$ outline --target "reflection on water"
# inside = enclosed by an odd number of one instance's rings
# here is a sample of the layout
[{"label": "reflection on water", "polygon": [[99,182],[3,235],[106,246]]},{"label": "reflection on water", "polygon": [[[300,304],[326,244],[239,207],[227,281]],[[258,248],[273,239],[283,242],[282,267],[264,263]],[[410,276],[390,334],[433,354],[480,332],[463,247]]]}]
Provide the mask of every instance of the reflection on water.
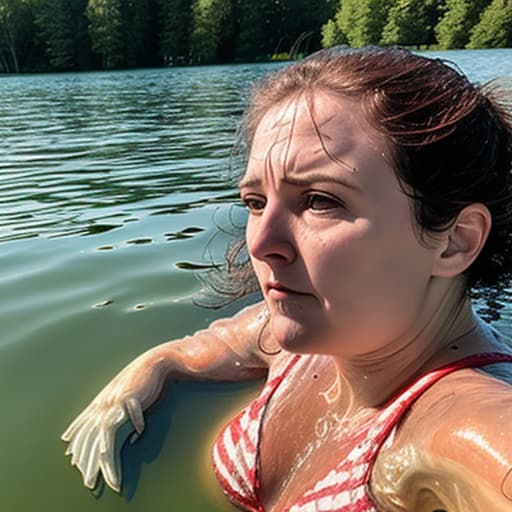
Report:
[{"label": "reflection on water", "polygon": [[[191,300],[201,292],[201,283],[192,272],[220,259],[225,245],[224,227],[244,223],[241,211],[228,207],[236,196],[229,164],[236,122],[243,105],[244,92],[253,79],[279,64],[268,64],[96,73],[1,77],[0,82],[0,208],[3,216],[0,226],[0,324],[0,400],[4,410],[0,433],[3,462],[0,466],[0,511],[19,512],[67,510],[84,511],[152,510],[207,511],[233,509],[209,493],[207,446],[222,420],[255,390],[255,386],[177,386],[148,417],[148,437],[125,451],[129,488],[122,498],[106,490],[96,497],[82,488],[77,472],[70,468],[58,434],[114,374],[138,354],[157,343],[197,330],[221,315],[231,314],[237,306],[218,311],[200,309]],[[451,52],[441,55],[459,63],[474,79],[485,80],[499,73],[512,77],[512,50]],[[507,331],[511,318],[511,297],[504,292],[491,309],[502,316],[496,323]]]},{"label": "reflection on water", "polygon": [[55,237],[86,234],[94,235],[138,220],[141,215],[182,213],[211,202],[226,200],[231,188],[226,177],[229,155],[233,142],[236,119],[242,107],[242,94],[246,85],[261,69],[241,66],[235,68],[183,69],[106,73],[49,75],[13,78],[0,81],[1,104],[0,145],[3,157],[0,163],[0,206],[4,214],[0,234],[1,241],[33,237]]}]

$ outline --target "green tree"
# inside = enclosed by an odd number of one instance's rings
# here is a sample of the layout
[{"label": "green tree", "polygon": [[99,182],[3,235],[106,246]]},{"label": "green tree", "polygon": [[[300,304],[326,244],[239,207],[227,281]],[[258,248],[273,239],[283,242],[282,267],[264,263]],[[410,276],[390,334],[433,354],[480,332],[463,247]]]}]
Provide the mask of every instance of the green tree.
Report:
[{"label": "green tree", "polygon": [[89,31],[92,43],[92,48],[102,56],[102,67],[108,69],[116,68],[122,66],[124,61],[123,48],[123,27],[122,4],[123,0],[89,0],[86,11],[89,22]]},{"label": "green tree", "polygon": [[160,24],[159,45],[159,50],[161,55],[166,63],[179,63],[184,62],[189,53],[189,41],[190,27],[192,15],[192,0],[158,0],[159,12],[158,16]]},{"label": "green tree", "polygon": [[287,55],[291,58],[296,58],[309,53],[322,47],[322,26],[335,14],[337,2],[333,0],[319,0],[312,2],[308,0],[279,0],[275,2],[274,13],[275,20],[279,19],[279,23],[274,22],[266,25],[266,40],[273,46],[268,48],[269,52]]},{"label": "green tree", "polygon": [[474,48],[490,47],[494,48],[507,47],[512,46],[512,0],[493,0],[483,12],[479,23],[472,29],[469,41],[466,48]]},{"label": "green tree", "polygon": [[380,41],[383,28],[386,23],[388,12],[391,7],[389,0],[342,0],[339,8],[335,16],[335,22],[340,31],[346,38],[350,46],[355,47],[361,47],[370,44],[376,44]]},{"label": "green tree", "polygon": [[429,45],[434,43],[434,33],[433,29],[439,13],[438,0],[396,0],[389,10],[386,24],[383,29],[381,43],[385,45],[397,44],[402,45]]},{"label": "green tree", "polygon": [[236,58],[246,60],[258,60],[268,58],[275,53],[281,52],[286,46],[283,41],[282,26],[284,16],[285,4],[285,0],[260,0],[258,3],[253,0],[236,0],[236,12],[235,16],[238,21],[236,29],[237,33],[236,44]]},{"label": "green tree", "polygon": [[155,65],[159,63],[158,54],[158,37],[156,24],[158,11],[156,2],[153,0],[123,0],[120,6],[121,15],[122,53],[123,57],[122,64],[128,67]]},{"label": "green tree", "polygon": [[91,55],[90,48],[91,44],[88,33],[85,12],[87,5],[87,0],[39,0],[36,5],[35,18],[39,33],[44,43],[50,66],[55,69],[88,68],[91,64]]},{"label": "green tree", "polygon": [[50,65],[54,68],[59,69],[69,69],[74,67],[73,29],[69,2],[65,0],[42,0],[37,4],[36,23],[43,38],[48,56]]},{"label": "green tree", "polygon": [[322,46],[325,48],[348,43],[347,39],[343,32],[340,30],[335,20],[330,18],[322,27],[321,31],[322,39]]},{"label": "green tree", "polygon": [[15,25],[13,21],[14,16],[15,16],[12,2],[8,0],[0,0],[0,72],[19,72],[19,64],[18,57],[15,46],[14,37]]},{"label": "green tree", "polygon": [[29,0],[0,0],[0,72],[12,72],[17,73],[22,69],[24,60],[34,33],[32,5]]},{"label": "green tree", "polygon": [[232,0],[195,0],[192,7],[192,27],[190,37],[190,47],[193,58],[204,63],[215,62],[219,60],[219,54],[223,39],[230,38],[233,32],[232,17]]},{"label": "green tree", "polygon": [[444,12],[435,29],[437,40],[441,49],[456,48],[463,48],[468,43],[472,27],[477,24],[481,13],[490,2],[490,0],[446,0],[446,4],[443,10]]}]

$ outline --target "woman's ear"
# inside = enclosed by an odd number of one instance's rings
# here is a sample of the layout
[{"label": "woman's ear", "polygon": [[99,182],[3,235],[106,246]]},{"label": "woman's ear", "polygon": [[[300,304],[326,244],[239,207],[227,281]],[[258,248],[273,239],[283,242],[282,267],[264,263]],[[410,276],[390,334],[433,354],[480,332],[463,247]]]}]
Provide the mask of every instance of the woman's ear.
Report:
[{"label": "woman's ear", "polygon": [[443,242],[440,246],[434,265],[432,275],[447,277],[453,277],[461,274],[475,261],[482,249],[488,237],[492,223],[492,217],[487,207],[480,203],[474,203],[464,208],[458,215],[453,225],[444,233]]}]

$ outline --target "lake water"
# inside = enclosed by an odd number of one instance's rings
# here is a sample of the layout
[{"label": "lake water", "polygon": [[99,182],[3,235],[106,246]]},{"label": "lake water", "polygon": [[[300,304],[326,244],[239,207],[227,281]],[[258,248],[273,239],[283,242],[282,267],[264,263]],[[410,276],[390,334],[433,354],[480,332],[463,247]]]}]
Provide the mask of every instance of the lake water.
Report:
[{"label": "lake water", "polygon": [[[216,311],[196,306],[193,299],[201,294],[201,282],[193,272],[176,267],[177,262],[203,263],[221,258],[226,239],[222,229],[243,221],[241,209],[231,206],[236,195],[230,170],[230,155],[236,122],[243,106],[244,91],[253,80],[279,64],[164,69],[101,73],[12,76],[0,77],[0,282],[2,298],[0,305],[0,401],[3,410],[0,428],[0,510],[11,512],[72,510],[76,512],[159,511],[233,511],[212,484],[209,456],[209,443],[225,418],[258,389],[256,384],[178,384],[148,416],[148,432],[139,442],[123,451],[126,488],[121,497],[102,487],[94,494],[83,488],[78,472],[70,466],[59,435],[108,380],[134,357],[155,344],[190,333],[241,307],[235,305]],[[473,79],[482,81],[499,76],[512,77],[512,50],[449,51],[436,54],[454,61]],[[504,296],[498,327],[510,332],[511,300]]]}]

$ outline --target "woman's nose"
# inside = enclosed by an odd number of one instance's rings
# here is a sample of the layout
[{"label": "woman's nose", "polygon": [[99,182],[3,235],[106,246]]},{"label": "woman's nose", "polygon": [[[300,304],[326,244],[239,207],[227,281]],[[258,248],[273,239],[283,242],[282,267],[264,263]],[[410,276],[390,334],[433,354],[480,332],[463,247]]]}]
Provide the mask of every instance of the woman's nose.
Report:
[{"label": "woman's nose", "polygon": [[252,215],[249,217],[246,234],[247,240],[247,245],[250,255],[254,258],[268,263],[279,262],[287,264],[292,263],[297,257],[293,234],[293,220],[291,214],[282,207],[274,205],[267,204],[264,211],[259,215]]}]

